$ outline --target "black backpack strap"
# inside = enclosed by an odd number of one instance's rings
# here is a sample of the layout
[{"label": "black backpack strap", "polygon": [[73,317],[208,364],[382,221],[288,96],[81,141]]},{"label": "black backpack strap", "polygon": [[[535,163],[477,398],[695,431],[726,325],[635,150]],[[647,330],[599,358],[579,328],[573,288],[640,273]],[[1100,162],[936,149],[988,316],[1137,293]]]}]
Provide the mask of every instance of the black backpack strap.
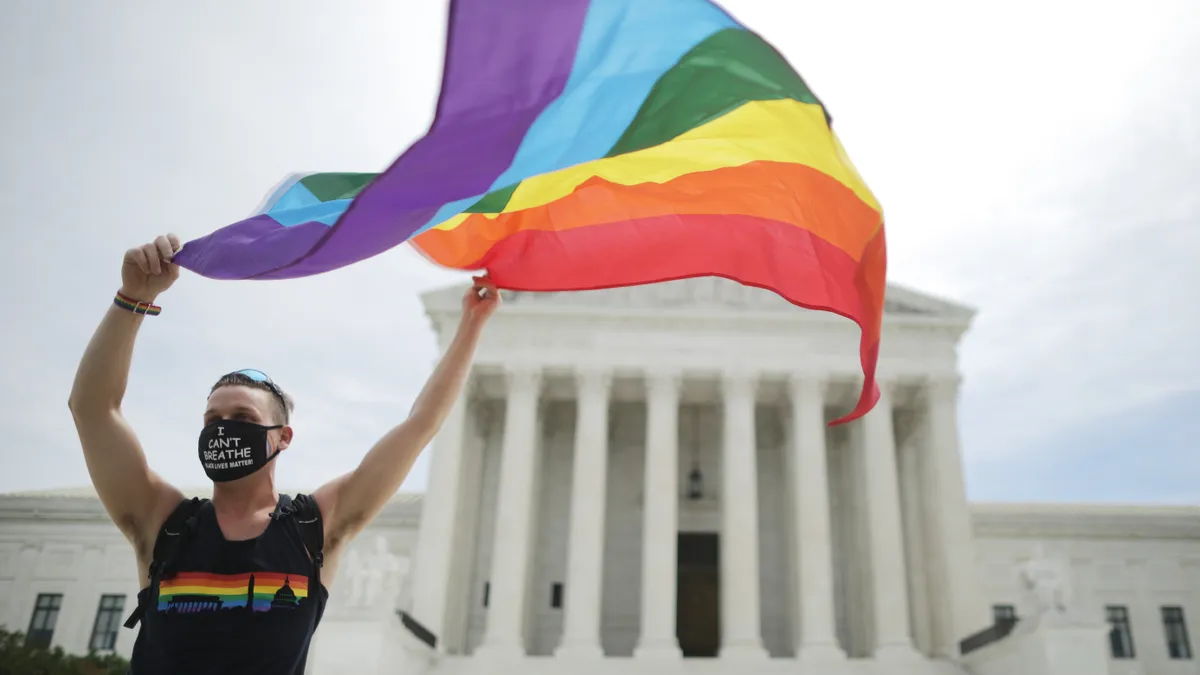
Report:
[{"label": "black backpack strap", "polygon": [[157,602],[158,585],[161,579],[172,571],[176,556],[194,534],[201,509],[210,501],[206,499],[194,498],[182,500],[165,522],[157,535],[148,572],[150,584],[147,588],[146,602],[139,602],[124,624],[125,628],[134,628],[144,615],[146,603]]},{"label": "black backpack strap", "polygon": [[298,494],[294,499],[282,494],[277,517],[287,517],[290,526],[295,528],[314,565],[310,583],[312,588],[318,588],[320,583],[320,570],[323,565],[323,549],[324,539],[323,522],[319,507],[311,495]]}]

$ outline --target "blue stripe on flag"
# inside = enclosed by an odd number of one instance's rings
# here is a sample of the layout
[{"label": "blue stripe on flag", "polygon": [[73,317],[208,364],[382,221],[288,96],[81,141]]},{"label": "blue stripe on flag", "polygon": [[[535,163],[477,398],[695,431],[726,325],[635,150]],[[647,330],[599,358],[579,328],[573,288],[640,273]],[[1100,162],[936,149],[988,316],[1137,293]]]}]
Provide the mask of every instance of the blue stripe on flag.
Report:
[{"label": "blue stripe on flag", "polygon": [[[624,133],[656,82],[692,48],[715,32],[740,25],[709,0],[591,0],[571,75],[563,93],[542,112],[526,134],[509,168],[492,183],[491,192],[533,176],[551,172],[603,157]],[[443,205],[413,236],[457,215],[477,201],[482,194]]]},{"label": "blue stripe on flag", "polygon": [[312,206],[322,203],[306,186],[301,183],[296,183],[276,200],[274,204],[269,207],[267,213],[273,215],[278,212],[286,210]]},{"label": "blue stripe on flag", "polygon": [[313,173],[290,173],[272,188],[251,214],[251,217],[267,213],[274,206],[277,201],[302,179]]},{"label": "blue stripe on flag", "polygon": [[277,210],[273,209],[266,214],[285,227],[290,227],[309,222],[317,222],[331,227],[345,211],[353,200],[349,199],[342,199],[294,208]]}]

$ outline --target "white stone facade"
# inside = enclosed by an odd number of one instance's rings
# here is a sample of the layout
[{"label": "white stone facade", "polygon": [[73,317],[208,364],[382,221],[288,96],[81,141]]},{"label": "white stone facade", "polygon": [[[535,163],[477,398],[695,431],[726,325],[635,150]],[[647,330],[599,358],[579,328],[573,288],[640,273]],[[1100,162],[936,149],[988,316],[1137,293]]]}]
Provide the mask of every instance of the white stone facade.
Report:
[{"label": "white stone facade", "polygon": [[[132,548],[112,523],[91,488],[67,490],[0,495],[0,625],[9,630],[28,632],[39,595],[61,595],[61,608],[54,623],[51,644],[71,653],[87,653],[97,632],[97,618],[103,596],[119,596],[121,604],[114,651],[129,657],[137,633],[120,627],[135,605],[138,588],[138,572]],[[420,515],[420,496],[402,494],[393,499],[373,525],[353,542],[343,559],[337,580],[324,580],[332,590],[323,625],[333,627],[318,634],[309,672],[340,673],[350,628],[360,624],[381,624],[411,594],[409,568]],[[326,648],[322,642],[326,633],[336,633],[335,644]],[[194,496],[210,496],[211,488],[186,491]],[[371,644],[368,651],[379,652],[378,645]]]},{"label": "white stone facade", "polygon": [[[967,505],[958,443],[956,344],[972,318],[967,308],[890,288],[880,373],[885,395],[862,421],[829,430],[825,422],[851,409],[856,391],[858,329],[841,318],[794,309],[771,294],[721,280],[701,279],[630,289],[574,294],[509,294],[480,348],[470,386],[433,445],[429,489],[424,498],[400,495],[347,553],[310,661],[315,674],[399,672],[387,649],[400,638],[392,608],[403,608],[438,636],[433,673],[768,673],[1001,673],[1086,672],[1089,658],[1113,675],[1198,673],[1197,659],[1168,658],[1162,608],[1180,609],[1192,649],[1200,636],[1200,507]],[[63,594],[52,641],[70,651],[87,651],[102,594],[124,594],[126,614],[136,593],[133,555],[89,492],[0,496],[0,623],[25,631],[39,594]],[[962,659],[958,642],[992,623],[992,606],[1009,604],[1023,618],[1037,613],[1020,573],[1031,561],[1053,561],[1053,593],[1069,595],[1072,622],[1022,620],[1019,632]],[[453,331],[461,288],[427,294],[425,303],[443,345]],[[1133,636],[1134,658],[1112,659],[1104,621],[1109,606],[1125,609]],[[134,633],[121,629],[115,649],[128,654]],[[695,468],[703,480],[698,496],[689,495]]]},{"label": "white stone facade", "polygon": [[[411,612],[441,638],[445,656],[481,662],[548,656],[569,660],[631,657],[655,662],[711,653],[726,662],[764,663],[771,658],[827,663],[863,658],[911,665],[954,656],[958,639],[989,625],[987,607],[978,594],[957,435],[956,343],[969,324],[971,310],[901,290],[891,292],[880,371],[884,394],[875,411],[856,424],[829,431],[826,422],[852,406],[859,372],[856,328],[837,316],[797,310],[769,293],[719,279],[695,279],[639,288],[568,294],[510,294],[480,350],[470,392],[435,445],[426,520],[416,562],[418,579]],[[443,341],[458,318],[452,290],[426,295],[426,306]],[[712,551],[699,586],[686,586],[676,563],[705,545]],[[692,499],[686,489],[695,468],[707,479],[703,493]],[[474,532],[449,542],[436,532]]]},{"label": "white stone facade", "polygon": [[[1167,653],[1160,608],[1180,604],[1187,618],[1193,650],[1200,640],[1194,617],[1200,617],[1200,507],[975,504],[971,509],[976,537],[977,560],[975,568],[983,589],[981,596],[988,606],[1023,603],[1017,568],[1041,544],[1048,553],[1068,556],[1077,603],[1089,614],[1103,618],[1105,604],[1128,607],[1136,659],[1112,659],[1104,644],[1110,675],[1182,675],[1200,672],[1199,660],[1171,660]],[[27,630],[38,594],[63,594],[63,604],[51,642],[73,653],[87,651],[102,594],[125,595],[124,619],[136,592],[135,562],[131,551],[89,490],[0,496],[0,625],[23,631]],[[361,666],[380,650],[379,608],[348,606],[353,585],[346,567],[332,587],[331,603],[314,648],[312,671],[320,675],[370,672]],[[354,544],[362,555],[374,550],[377,536],[385,537],[391,553],[405,564],[411,558],[421,509],[421,498],[402,494]],[[605,606],[619,606],[638,596],[637,578],[605,588]],[[115,651],[128,656],[132,648],[134,631],[120,629]],[[537,640],[555,650],[556,628],[542,628]],[[561,612],[541,609],[543,625],[561,623]],[[783,639],[764,630],[764,642],[774,651]],[[82,569],[91,549],[91,559],[102,561],[89,576]],[[625,630],[624,649],[636,643],[636,628]],[[619,527],[607,533],[606,541],[622,539]],[[740,673],[735,665],[722,672]],[[764,617],[764,627],[774,622]]]}]

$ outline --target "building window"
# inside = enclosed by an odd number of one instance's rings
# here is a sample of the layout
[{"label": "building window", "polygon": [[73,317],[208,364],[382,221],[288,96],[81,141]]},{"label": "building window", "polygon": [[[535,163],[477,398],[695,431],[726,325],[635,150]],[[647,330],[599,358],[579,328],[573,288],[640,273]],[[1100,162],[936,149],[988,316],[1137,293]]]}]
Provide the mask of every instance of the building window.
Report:
[{"label": "building window", "polygon": [[1161,607],[1161,609],[1169,656],[1173,659],[1187,660],[1192,658],[1185,619],[1182,607],[1174,606]]},{"label": "building window", "polygon": [[26,644],[31,647],[46,649],[50,646],[63,598],[63,594],[39,594],[37,597],[28,632],[26,638]]},{"label": "building window", "polygon": [[490,586],[490,582],[485,582],[483,592],[482,604],[485,608],[489,606]]},{"label": "building window", "polygon": [[1112,658],[1117,659],[1131,659],[1135,658],[1134,646],[1127,608],[1123,606],[1106,606],[1106,618],[1110,626],[1109,639]]},{"label": "building window", "polygon": [[1014,606],[1009,604],[1001,604],[992,606],[993,618],[994,623],[997,624],[1016,621],[1017,618]]},{"label": "building window", "polygon": [[124,611],[125,595],[103,595],[100,600],[89,645],[89,651],[110,651],[114,649],[119,630],[122,624],[122,615]]},{"label": "building window", "polygon": [[563,601],[563,584],[557,582],[552,584],[551,593],[551,608],[558,609],[562,607]]}]

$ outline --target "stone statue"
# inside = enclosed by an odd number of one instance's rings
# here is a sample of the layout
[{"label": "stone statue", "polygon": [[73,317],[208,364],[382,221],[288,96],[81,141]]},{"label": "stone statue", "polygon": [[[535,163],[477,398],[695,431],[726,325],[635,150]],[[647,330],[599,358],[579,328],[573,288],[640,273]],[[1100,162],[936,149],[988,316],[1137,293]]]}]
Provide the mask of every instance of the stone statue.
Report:
[{"label": "stone statue", "polygon": [[348,606],[361,609],[390,609],[400,591],[400,576],[403,571],[400,558],[390,552],[386,538],[381,535],[374,538],[374,550],[363,555],[355,547],[348,551],[344,564],[350,586],[350,592],[346,602]]},{"label": "stone statue", "polygon": [[1039,543],[1036,547],[1032,558],[1019,566],[1018,571],[1022,586],[1026,593],[1028,608],[1032,619],[1049,616],[1059,620],[1068,618],[1071,611],[1072,597],[1068,565],[1062,559],[1048,557]]},{"label": "stone statue", "polygon": [[358,610],[378,610],[382,612],[390,612],[406,591],[404,583],[407,577],[409,561],[391,552],[386,538],[381,535],[374,538],[371,552],[364,551],[362,546],[355,546],[346,551],[339,574],[339,583],[346,583],[346,591],[337,602],[338,606]]},{"label": "stone statue", "polygon": [[390,552],[386,539],[382,535],[374,537],[375,551],[369,556],[367,565],[368,571],[368,596],[372,606],[381,603],[389,603],[393,601],[398,590],[400,565],[398,557]]},{"label": "stone statue", "polygon": [[357,550],[352,547],[346,554],[341,564],[341,571],[349,585],[349,589],[339,604],[344,606],[357,607],[363,604],[365,593],[364,585],[365,579],[365,566]]}]

